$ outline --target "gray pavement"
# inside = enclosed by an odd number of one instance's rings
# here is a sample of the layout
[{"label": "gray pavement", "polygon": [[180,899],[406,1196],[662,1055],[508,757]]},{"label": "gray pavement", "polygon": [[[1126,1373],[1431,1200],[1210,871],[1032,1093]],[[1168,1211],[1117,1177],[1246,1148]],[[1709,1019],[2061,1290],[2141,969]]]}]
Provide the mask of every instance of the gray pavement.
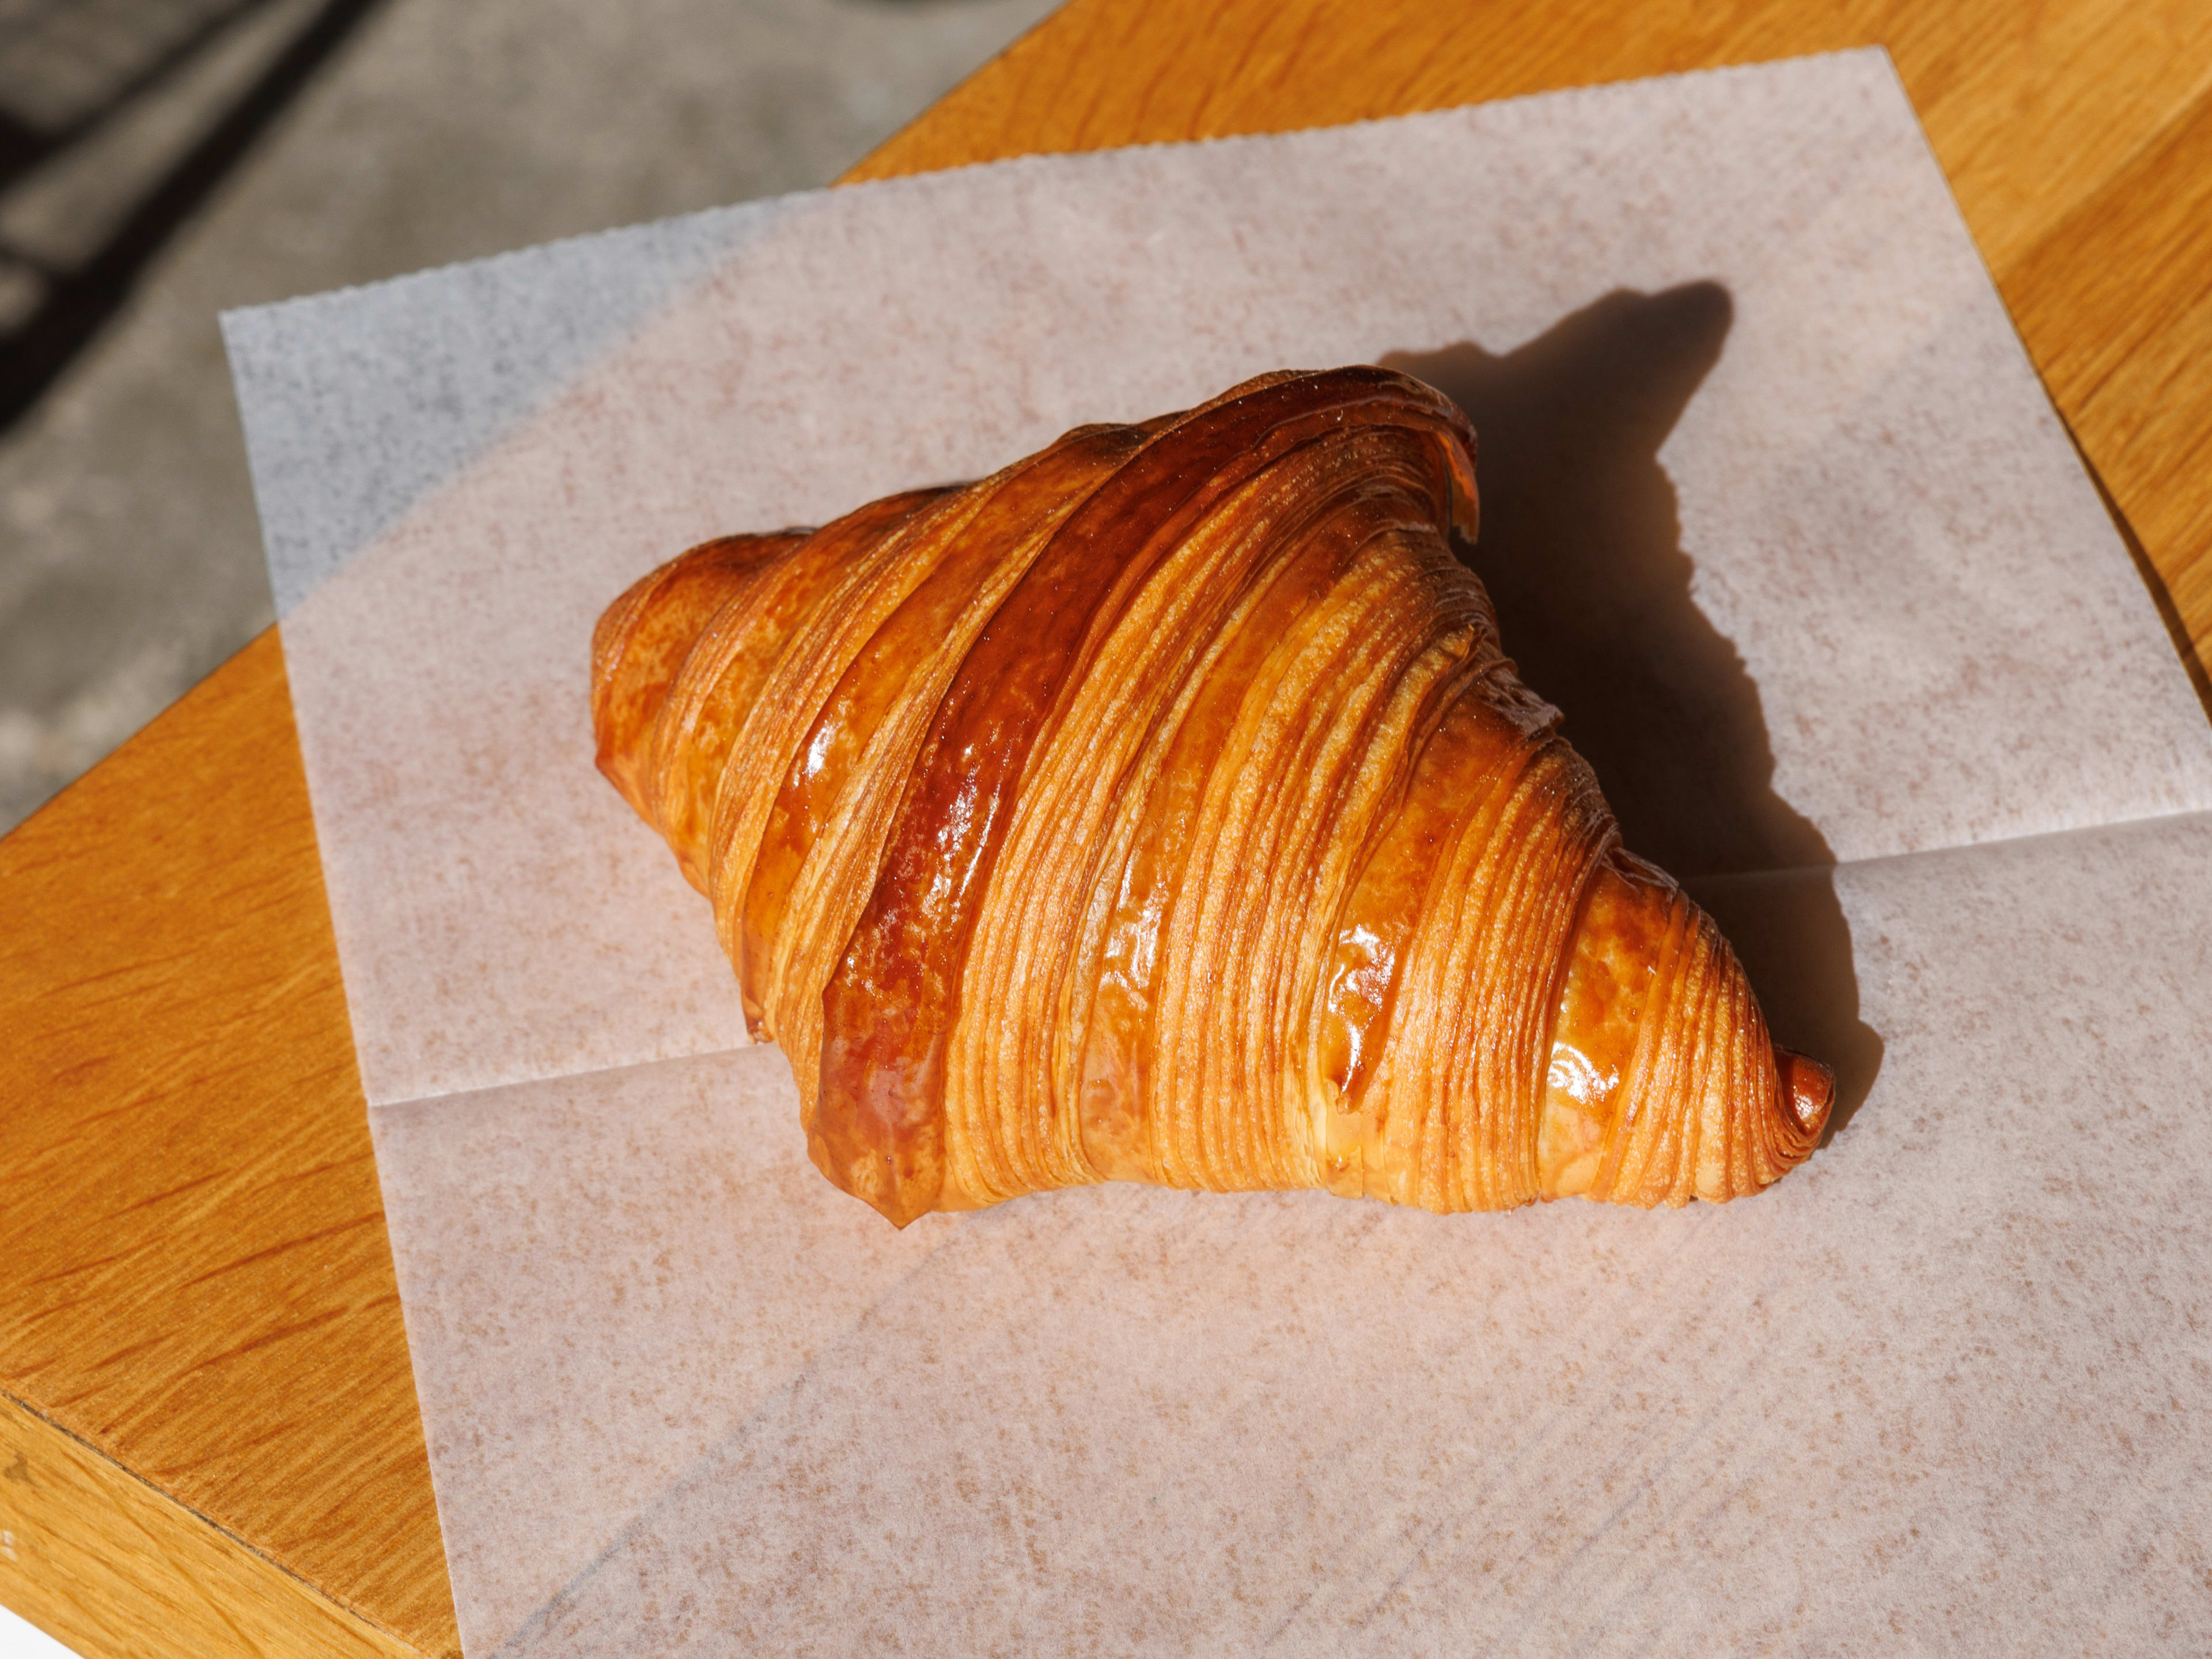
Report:
[{"label": "gray pavement", "polygon": [[[17,823],[251,638],[272,616],[238,425],[215,318],[221,309],[376,278],[554,237],[827,182],[1052,9],[1054,0],[392,0],[372,15],[149,268],[131,302],[0,444],[0,831]],[[133,150],[172,142],[241,70],[214,58],[185,85],[76,167],[128,172]],[[0,233],[63,242],[86,233],[87,182],[33,176],[0,201]],[[282,32],[281,6],[255,27]]]}]

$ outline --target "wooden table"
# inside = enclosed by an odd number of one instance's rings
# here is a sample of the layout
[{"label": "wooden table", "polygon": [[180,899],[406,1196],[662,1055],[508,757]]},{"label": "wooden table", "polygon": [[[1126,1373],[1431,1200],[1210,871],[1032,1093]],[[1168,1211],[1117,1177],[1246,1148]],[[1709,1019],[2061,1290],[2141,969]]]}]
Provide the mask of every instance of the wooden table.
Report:
[{"label": "wooden table", "polygon": [[[125,747],[0,844],[0,1599],[86,1653],[454,1654],[459,1641],[281,654],[272,633],[256,641]],[[1571,8],[1521,0],[1076,0],[853,171],[866,179],[1033,152],[1330,124],[1563,87],[1877,42],[1888,46],[2032,356],[2105,489],[2202,692],[2212,648],[2212,0],[1630,0]]]}]

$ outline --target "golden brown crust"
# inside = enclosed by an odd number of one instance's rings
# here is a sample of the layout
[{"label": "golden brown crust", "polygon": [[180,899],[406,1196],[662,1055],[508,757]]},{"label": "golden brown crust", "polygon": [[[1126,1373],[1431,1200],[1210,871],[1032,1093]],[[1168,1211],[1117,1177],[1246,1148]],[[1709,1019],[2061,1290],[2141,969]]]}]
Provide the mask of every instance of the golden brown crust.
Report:
[{"label": "golden brown crust", "polygon": [[1448,400],[1401,374],[1361,368],[1264,376],[1193,410],[1130,427],[1088,427],[978,484],[874,502],[822,531],[708,544],[647,577],[611,606],[595,636],[593,706],[602,767],[711,898],[751,1018],[791,1053],[817,1164],[896,1222],[1062,1185],[1118,1177],[1216,1190],[1313,1186],[1449,1212],[1577,1194],[1643,1205],[1753,1192],[1806,1156],[1827,1113],[1826,1070],[1773,1049],[1734,956],[1671,881],[1622,854],[1596,784],[1502,654],[1486,595],[1449,551],[1448,530],[1474,528],[1473,434]]}]

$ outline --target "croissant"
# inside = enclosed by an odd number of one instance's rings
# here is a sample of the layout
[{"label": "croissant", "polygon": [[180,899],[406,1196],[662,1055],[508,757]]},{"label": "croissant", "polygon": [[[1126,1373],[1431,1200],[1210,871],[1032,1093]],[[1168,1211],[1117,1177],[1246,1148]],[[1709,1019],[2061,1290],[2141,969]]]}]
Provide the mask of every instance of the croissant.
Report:
[{"label": "croissant", "polygon": [[1441,393],[1387,369],[1261,375],[1194,409],[1130,425],[1086,425],[980,483],[890,495],[823,527],[709,541],[647,575],[612,604],[594,630],[592,700],[599,767],[709,899],[753,1031],[787,1050],[815,1164],[894,1223],[1077,1183],[1124,1179],[1207,1190],[1318,1188],[1449,1213],[1573,1195],[1648,1207],[1753,1193],[1808,1157],[1833,1099],[1828,1068],[1776,1046],[1729,945],[1667,875],[1626,853],[1593,776],[1502,652],[1491,603],[1449,540],[1476,531],[1473,429]]}]

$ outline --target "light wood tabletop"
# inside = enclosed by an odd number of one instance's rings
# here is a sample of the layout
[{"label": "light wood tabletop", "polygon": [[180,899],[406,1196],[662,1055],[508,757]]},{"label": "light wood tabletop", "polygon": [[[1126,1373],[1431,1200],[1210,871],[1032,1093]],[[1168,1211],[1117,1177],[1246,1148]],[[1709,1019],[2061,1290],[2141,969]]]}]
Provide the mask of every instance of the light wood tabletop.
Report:
[{"label": "light wood tabletop", "polygon": [[[457,1654],[459,1644],[383,1217],[280,651],[272,632],[256,641],[101,766],[0,843],[0,1599],[83,1652]],[[1325,125],[1600,82],[1875,43],[1888,47],[2029,351],[2112,505],[2202,694],[2212,652],[2212,0],[1624,0],[1574,7],[1510,0],[1075,0],[852,172],[866,179],[1031,153]]]}]

